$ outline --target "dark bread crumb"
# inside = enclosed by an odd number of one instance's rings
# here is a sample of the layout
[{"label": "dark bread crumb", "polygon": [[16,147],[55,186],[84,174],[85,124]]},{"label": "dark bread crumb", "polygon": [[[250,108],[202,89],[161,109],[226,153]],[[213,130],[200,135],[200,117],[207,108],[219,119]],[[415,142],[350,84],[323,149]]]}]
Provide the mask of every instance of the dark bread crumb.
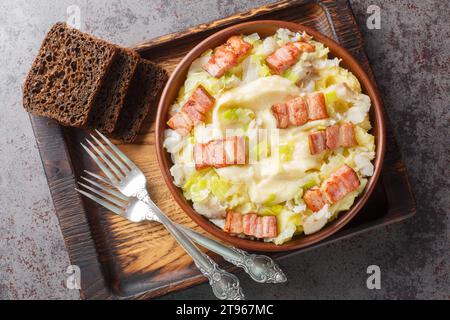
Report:
[{"label": "dark bread crumb", "polygon": [[116,125],[116,129],[112,133],[113,137],[129,143],[135,139],[139,132],[141,126],[151,107],[156,109],[156,103],[165,84],[167,79],[167,75],[166,71],[148,60],[141,59],[125,99],[125,102]]},{"label": "dark bread crumb", "polygon": [[109,133],[113,132],[121,110],[130,84],[136,70],[140,58],[139,54],[130,49],[119,48],[118,54],[113,63],[112,63],[93,105],[91,113],[89,117],[87,127],[91,129],[95,128],[104,133]]},{"label": "dark bread crumb", "polygon": [[94,101],[110,65],[116,56],[117,50],[115,46],[71,27],[64,23],[60,22],[54,25],[47,34],[42,44],[24,84],[23,101],[24,108],[31,113],[52,118],[64,125],[80,127],[86,124]]}]

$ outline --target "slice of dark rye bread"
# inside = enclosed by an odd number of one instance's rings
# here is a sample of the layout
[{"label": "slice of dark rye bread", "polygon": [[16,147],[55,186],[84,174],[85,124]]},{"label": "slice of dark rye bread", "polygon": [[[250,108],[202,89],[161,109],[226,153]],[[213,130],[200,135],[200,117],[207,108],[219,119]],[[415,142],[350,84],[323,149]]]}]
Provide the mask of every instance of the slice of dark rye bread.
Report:
[{"label": "slice of dark rye bread", "polygon": [[64,23],[59,22],[52,27],[46,36],[24,84],[23,97],[24,108],[31,113],[52,118],[64,125],[80,127],[86,124],[92,107],[107,72],[117,53],[117,48],[113,45],[71,27]]},{"label": "slice of dark rye bread", "polygon": [[140,59],[140,55],[132,50],[123,48],[119,48],[117,56],[111,65],[100,90],[95,100],[88,120],[87,127],[91,129],[95,128],[104,133],[109,133],[113,132],[125,99],[129,86],[137,68],[138,63]]},{"label": "slice of dark rye bread", "polygon": [[167,79],[167,75],[166,71],[148,60],[141,59],[136,72],[126,96],[124,105],[122,109],[115,129],[112,134],[113,137],[127,142],[132,142],[138,134],[141,126],[148,112],[150,107],[155,107],[158,99]]}]

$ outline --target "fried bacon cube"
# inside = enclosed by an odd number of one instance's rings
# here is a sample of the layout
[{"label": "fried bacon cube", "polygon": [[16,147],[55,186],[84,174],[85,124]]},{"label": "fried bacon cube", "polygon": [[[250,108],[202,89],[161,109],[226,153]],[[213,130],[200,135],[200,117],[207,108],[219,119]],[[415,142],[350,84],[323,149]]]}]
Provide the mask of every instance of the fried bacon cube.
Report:
[{"label": "fried bacon cube", "polygon": [[344,147],[352,147],[358,145],[355,135],[355,128],[353,124],[349,122],[344,124],[340,126],[339,131],[339,146]]},{"label": "fried bacon cube", "polygon": [[308,110],[308,117],[309,121],[316,120],[325,119],[329,117],[326,107],[325,98],[323,93],[321,92],[316,92],[307,96],[306,98]]},{"label": "fried bacon cube", "polygon": [[167,123],[169,127],[170,127],[178,132],[183,136],[187,135],[192,130],[193,126],[205,119],[205,114],[214,106],[215,100],[200,84],[193,92],[181,109],[181,111],[172,116]]},{"label": "fried bacon cube", "polygon": [[212,140],[207,143],[198,143],[194,145],[194,161],[197,170],[207,167],[211,167],[218,168],[232,165],[245,164],[246,156],[245,138],[242,136],[234,136],[223,139],[218,139]]},{"label": "fried bacon cube", "polygon": [[308,135],[310,152],[312,155],[320,153],[325,150],[328,149],[332,150],[339,147],[353,147],[357,145],[355,134],[354,125],[351,123],[346,123],[340,126],[338,125],[334,125],[327,127],[325,131],[318,131],[312,132]]},{"label": "fried bacon cube", "polygon": [[211,76],[219,78],[224,75],[226,71],[227,71],[236,65],[240,59],[244,56],[251,50],[253,46],[245,41],[239,36],[231,36],[225,44],[220,46],[215,49],[211,57],[208,61],[203,67],[204,70],[208,72]]},{"label": "fried bacon cube", "polygon": [[339,125],[333,125],[328,127],[327,127],[325,133],[326,131],[326,144],[327,148],[332,150],[339,147]]},{"label": "fried bacon cube", "polygon": [[327,202],[320,188],[317,187],[313,187],[305,192],[303,199],[310,210],[314,212],[319,211]]},{"label": "fried bacon cube", "polygon": [[281,103],[277,104],[274,104],[271,108],[273,114],[277,122],[277,128],[283,129],[288,127],[290,123],[289,117],[288,108],[286,103]]},{"label": "fried bacon cube", "polygon": [[326,150],[327,149],[326,140],[326,136],[325,131],[315,131],[317,132],[313,132],[308,135],[308,139],[310,152],[313,155],[319,154]]},{"label": "fried bacon cube", "polygon": [[305,124],[308,120],[308,116],[307,105],[305,99],[302,97],[297,97],[295,98],[287,101],[286,103],[288,111],[289,119],[289,123],[294,126],[297,126]]},{"label": "fried bacon cube", "polygon": [[350,167],[344,164],[335,172],[324,182],[323,187],[324,192],[330,203],[334,203],[342,199],[349,193],[355,190],[359,187],[360,183],[359,179],[355,171]]},{"label": "fried bacon cube", "polygon": [[235,234],[240,234],[242,233],[248,236],[253,236],[257,238],[263,238],[276,237],[278,233],[277,220],[275,216],[259,216],[254,213],[242,214],[234,212],[229,210],[226,215],[224,231]]},{"label": "fried bacon cube", "polygon": [[193,122],[187,114],[183,112],[179,112],[177,113],[171,117],[167,123],[169,127],[177,131],[180,135],[185,136],[189,134],[192,129],[194,125]]},{"label": "fried bacon cube", "polygon": [[304,42],[288,42],[266,58],[266,62],[272,72],[276,74],[280,74],[295,64],[298,60],[300,56],[303,52],[312,52],[316,49],[314,46],[308,43]]},{"label": "fried bacon cube", "polygon": [[323,93],[318,92],[305,96],[307,97],[296,97],[283,103],[274,104],[271,109],[274,116],[277,122],[277,127],[281,129],[287,128],[291,125],[296,126],[302,125],[309,121],[329,118]]}]

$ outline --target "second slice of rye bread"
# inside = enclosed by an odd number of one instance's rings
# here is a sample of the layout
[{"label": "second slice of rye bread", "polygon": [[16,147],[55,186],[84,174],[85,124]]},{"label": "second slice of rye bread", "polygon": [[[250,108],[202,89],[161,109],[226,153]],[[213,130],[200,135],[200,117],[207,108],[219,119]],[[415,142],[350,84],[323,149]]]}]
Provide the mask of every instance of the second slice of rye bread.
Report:
[{"label": "second slice of rye bread", "polygon": [[144,120],[148,113],[150,107],[156,107],[157,100],[167,79],[167,75],[166,71],[148,60],[141,59],[136,72],[126,96],[124,105],[122,109],[115,129],[112,134],[113,137],[129,143],[133,141],[136,137]]},{"label": "second slice of rye bread", "polygon": [[91,113],[89,117],[87,127],[91,129],[95,128],[104,133],[109,133],[113,132],[121,110],[130,84],[137,68],[138,63],[140,59],[140,55],[131,49],[119,48],[117,56],[111,66],[106,76],[102,86],[94,102]]},{"label": "second slice of rye bread", "polygon": [[86,124],[94,101],[109,68],[117,53],[117,48],[113,45],[84,33],[60,22],[54,25],[47,34],[28,75],[25,82],[23,92],[23,105],[28,112],[54,119],[63,125],[81,127]]}]

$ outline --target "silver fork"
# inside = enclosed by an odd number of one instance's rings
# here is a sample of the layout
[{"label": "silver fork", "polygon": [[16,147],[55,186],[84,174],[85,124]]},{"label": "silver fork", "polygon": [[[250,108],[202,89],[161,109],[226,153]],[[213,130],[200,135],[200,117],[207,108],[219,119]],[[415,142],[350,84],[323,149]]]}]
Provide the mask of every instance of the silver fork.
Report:
[{"label": "silver fork", "polygon": [[[285,282],[287,278],[279,267],[270,257],[263,255],[250,254],[243,250],[226,246],[221,243],[204,236],[190,229],[178,224],[173,223],[180,229],[190,237],[196,243],[220,255],[227,261],[243,269],[254,281],[262,283],[278,283]],[[91,185],[89,185],[79,182],[80,185],[90,192],[77,189],[77,191],[113,212],[122,216],[132,221],[137,222],[144,220],[154,220],[158,221],[153,212],[150,211],[148,207],[136,198],[131,197],[126,197],[112,188],[107,180],[101,176],[85,170],[85,172],[99,181],[97,182],[85,177],[80,178]]]},{"label": "silver fork", "polygon": [[87,139],[87,142],[97,155],[82,143],[81,145],[100,168],[108,178],[112,185],[118,189],[122,194],[128,197],[134,197],[146,204],[155,217],[150,220],[159,220],[191,257],[197,267],[204,276],[208,278],[209,282],[216,297],[223,300],[239,300],[244,299],[244,295],[239,283],[238,278],[234,275],[221,269],[209,256],[199,250],[193,242],[187,237],[185,233],[178,229],[170,219],[156,206],[149,196],[146,187],[146,179],[142,171],[115,146],[104,136],[100,132],[96,131],[102,139],[109,147],[111,151],[93,135],[91,136],[103,152],[98,149],[92,142]]}]

